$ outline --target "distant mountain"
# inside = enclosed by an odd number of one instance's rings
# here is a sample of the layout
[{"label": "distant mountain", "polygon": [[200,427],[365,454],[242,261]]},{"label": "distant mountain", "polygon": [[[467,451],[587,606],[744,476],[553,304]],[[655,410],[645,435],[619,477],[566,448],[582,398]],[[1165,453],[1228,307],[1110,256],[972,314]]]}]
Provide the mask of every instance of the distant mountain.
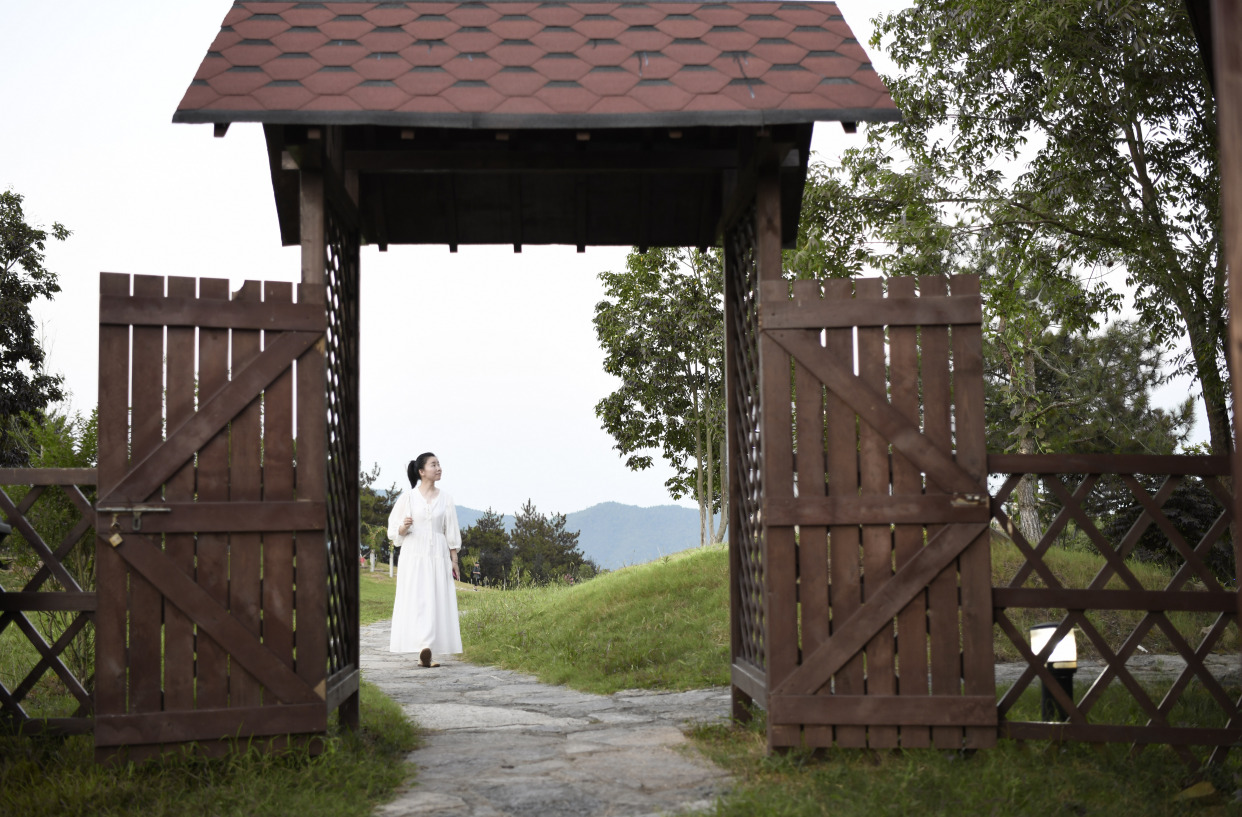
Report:
[{"label": "distant mountain", "polygon": [[[580,531],[579,546],[583,553],[603,568],[612,569],[650,561],[661,556],[696,546],[699,542],[699,515],[696,509],[672,505],[643,508],[612,502],[605,502],[580,511],[567,514],[567,529]],[[474,524],[485,512],[459,506],[457,510],[460,527],[464,528]],[[504,516],[506,530],[513,530],[514,515]]]}]

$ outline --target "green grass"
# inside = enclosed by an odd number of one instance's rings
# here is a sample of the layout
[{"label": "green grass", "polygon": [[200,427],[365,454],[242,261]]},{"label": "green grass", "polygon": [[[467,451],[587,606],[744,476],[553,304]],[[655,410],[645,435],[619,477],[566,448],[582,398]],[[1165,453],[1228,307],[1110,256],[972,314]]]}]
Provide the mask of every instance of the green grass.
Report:
[{"label": "green grass", "polygon": [[1001,740],[996,748],[968,754],[927,749],[882,751],[832,749],[815,754],[802,751],[767,755],[761,712],[752,725],[700,727],[692,733],[693,742],[706,756],[733,774],[735,786],[710,812],[718,817],[818,817],[867,817],[920,815],[990,815],[1044,817],[1067,815],[1123,815],[1130,817],[1239,814],[1234,794],[1242,779],[1236,758],[1193,777],[1168,747],[1152,747],[1132,758],[1129,746]]},{"label": "green grass", "polygon": [[98,765],[94,760],[90,735],[64,739],[0,737],[0,814],[28,817],[77,815],[105,817],[138,814],[150,817],[169,815],[208,815],[330,817],[367,814],[412,778],[413,768],[404,757],[418,745],[417,729],[407,721],[397,705],[365,681],[362,687],[361,727],[358,733],[341,732],[333,724],[323,753],[313,757],[303,750],[274,755],[251,749],[212,759],[183,754],[157,762]]},{"label": "green grass", "polygon": [[459,594],[466,660],[528,672],[546,683],[564,684],[583,691],[609,693],[628,688],[681,690],[729,683],[728,556],[724,546],[688,550],[650,563],[621,569],[577,585]]}]

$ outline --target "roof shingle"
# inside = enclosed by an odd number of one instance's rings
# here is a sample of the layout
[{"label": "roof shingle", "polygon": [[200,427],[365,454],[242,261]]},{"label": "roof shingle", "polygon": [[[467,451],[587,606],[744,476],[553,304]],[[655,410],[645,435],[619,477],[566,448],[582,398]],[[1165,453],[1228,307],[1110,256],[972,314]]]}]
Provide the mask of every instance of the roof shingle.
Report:
[{"label": "roof shingle", "polygon": [[600,114],[635,116],[632,124],[724,124],[896,119],[896,108],[833,2],[688,3],[641,0],[630,2],[423,2],[369,2],[365,0],[307,3],[238,0],[228,14],[174,116],[174,121],[332,122],[338,113],[342,121],[417,125],[423,114],[444,125],[446,113],[459,112],[466,127],[536,127],[583,123]]}]

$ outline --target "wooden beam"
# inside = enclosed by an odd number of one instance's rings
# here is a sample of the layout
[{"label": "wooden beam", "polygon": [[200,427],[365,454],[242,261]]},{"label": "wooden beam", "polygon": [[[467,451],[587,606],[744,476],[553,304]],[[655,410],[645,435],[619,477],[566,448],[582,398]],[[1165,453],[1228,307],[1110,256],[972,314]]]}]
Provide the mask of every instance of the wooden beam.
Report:
[{"label": "wooden beam", "polygon": [[564,152],[555,151],[523,152],[491,149],[481,150],[377,150],[349,150],[344,153],[345,169],[368,173],[386,173],[517,172],[619,174],[631,174],[636,172],[693,173],[736,169],[738,161],[736,150],[608,150]]},{"label": "wooden beam", "polygon": [[96,469],[92,468],[0,468],[0,485],[96,485]]},{"label": "wooden beam", "polygon": [[1136,474],[1161,475],[1227,476],[1230,472],[1230,458],[1226,455],[1195,456],[1183,455],[1155,455],[1015,454],[989,454],[987,460],[989,474]]},{"label": "wooden beam", "polygon": [[300,173],[300,225],[301,247],[301,282],[305,284],[324,285],[326,273],[326,222],[324,178],[321,170],[303,169]]},{"label": "wooden beam", "polygon": [[1107,610],[1233,612],[1236,607],[1237,592],[1228,591],[1113,590],[1095,589],[1032,588],[995,587],[992,591],[994,608],[1062,608],[1068,610]]},{"label": "wooden beam", "polygon": [[[1221,232],[1228,278],[1227,289],[1229,294],[1228,361],[1235,406],[1242,405],[1242,304],[1242,35],[1242,0],[1212,0],[1211,11],[1215,89],[1217,101],[1218,142],[1222,215]],[[1242,450],[1238,443],[1242,438],[1242,422],[1235,410],[1233,463],[1234,519],[1242,519]],[[1234,526],[1235,555],[1242,550],[1242,536]],[[1242,580],[1242,557],[1237,562],[1238,578]],[[1239,594],[1238,611],[1242,616],[1242,594]]]},{"label": "wooden beam", "polygon": [[[978,325],[982,323],[981,301],[978,297],[928,296],[924,297],[875,299],[863,309],[856,299],[834,300],[811,299],[794,301],[773,297],[765,298],[759,313],[760,329],[815,329],[862,326]],[[764,282],[765,287],[784,287],[784,281]]]},{"label": "wooden beam", "polygon": [[180,326],[237,329],[323,331],[327,325],[323,305],[311,303],[232,301],[226,309],[221,309],[220,302],[193,298],[127,296],[100,296],[100,324],[146,326]]},{"label": "wooden beam", "polygon": [[996,696],[957,696],[947,695],[923,696],[867,695],[772,695],[768,709],[770,720],[780,724],[810,725],[907,726],[938,726],[995,725],[997,719]]}]

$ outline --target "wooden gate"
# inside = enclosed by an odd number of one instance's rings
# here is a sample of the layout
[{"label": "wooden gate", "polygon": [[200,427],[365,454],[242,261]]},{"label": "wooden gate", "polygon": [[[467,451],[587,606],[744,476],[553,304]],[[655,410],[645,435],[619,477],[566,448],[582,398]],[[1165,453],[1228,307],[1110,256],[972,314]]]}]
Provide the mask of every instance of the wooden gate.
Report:
[{"label": "wooden gate", "polygon": [[[890,279],[886,298],[881,279],[794,282],[762,272],[765,221],[761,199],[757,237],[744,217],[730,234],[727,290],[734,517],[734,696],[753,699],[768,710],[769,746],[984,747],[996,743],[997,721],[993,662],[979,287],[975,276]],[[758,291],[757,303],[742,293]]]},{"label": "wooden gate", "polygon": [[145,276],[128,275],[101,275],[97,551],[96,754],[105,759],[124,745],[133,759],[188,740],[218,751],[226,738],[318,733],[326,729],[326,624],[324,287],[301,284],[295,301],[292,284],[248,282],[230,299],[227,280]]}]

